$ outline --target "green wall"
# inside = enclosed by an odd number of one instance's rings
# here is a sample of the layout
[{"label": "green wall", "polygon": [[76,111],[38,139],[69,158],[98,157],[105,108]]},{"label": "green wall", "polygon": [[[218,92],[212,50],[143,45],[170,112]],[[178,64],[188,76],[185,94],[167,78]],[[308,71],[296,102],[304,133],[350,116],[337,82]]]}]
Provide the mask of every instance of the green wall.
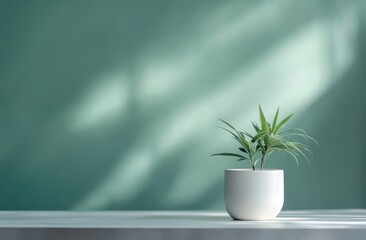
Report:
[{"label": "green wall", "polygon": [[148,1],[1,1],[0,8],[0,209],[66,209],[75,210],[98,209],[223,209],[223,169],[249,166],[231,159],[208,157],[212,153],[236,149],[234,143],[227,134],[211,126],[218,124],[217,116],[245,129],[250,127],[250,121],[258,119],[257,110],[259,102],[270,117],[277,107],[281,105],[281,115],[296,112],[291,124],[302,128],[319,141],[320,146],[310,145],[314,154],[309,165],[303,159],[298,165],[286,155],[274,155],[268,163],[268,167],[285,169],[285,209],[332,208],[366,208],[366,160],[364,155],[366,128],[365,62],[366,52],[365,4],[361,1],[294,1],[290,0],[268,1],[172,1],[168,0]]}]

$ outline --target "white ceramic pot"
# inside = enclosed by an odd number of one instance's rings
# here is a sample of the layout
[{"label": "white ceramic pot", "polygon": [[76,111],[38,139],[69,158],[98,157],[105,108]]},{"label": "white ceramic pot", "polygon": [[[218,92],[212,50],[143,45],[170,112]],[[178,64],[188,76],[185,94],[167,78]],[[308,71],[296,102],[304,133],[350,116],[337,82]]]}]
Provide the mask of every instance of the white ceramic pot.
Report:
[{"label": "white ceramic pot", "polygon": [[255,170],[255,171],[247,169],[225,169],[225,202],[226,210],[233,219],[240,220],[272,220],[277,216],[283,207],[284,197],[284,174],[283,170]]}]

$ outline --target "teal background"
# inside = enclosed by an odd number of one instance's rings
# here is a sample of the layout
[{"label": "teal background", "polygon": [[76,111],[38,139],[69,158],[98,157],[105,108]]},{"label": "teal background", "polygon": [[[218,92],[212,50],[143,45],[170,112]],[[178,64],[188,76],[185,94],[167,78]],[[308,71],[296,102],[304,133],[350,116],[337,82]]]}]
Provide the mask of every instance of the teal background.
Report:
[{"label": "teal background", "polygon": [[115,209],[119,210],[164,209],[223,209],[223,173],[226,168],[249,167],[230,158],[210,158],[211,153],[235,150],[235,144],[227,134],[211,126],[219,124],[216,117],[225,119],[241,129],[250,129],[250,120],[258,120],[257,109],[260,102],[268,117],[272,117],[277,107],[281,106],[281,116],[295,112],[294,119],[287,125],[303,128],[321,144],[310,146],[314,154],[309,165],[303,158],[298,166],[289,156],[273,155],[266,167],[285,169],[285,209],[336,208],[366,208],[366,160],[364,155],[366,130],[366,89],[365,76],[366,50],[365,1],[295,1],[289,0],[267,1],[174,1],[168,0],[144,1],[0,1],[0,6],[0,209],[46,210],[51,209],[84,210]]}]

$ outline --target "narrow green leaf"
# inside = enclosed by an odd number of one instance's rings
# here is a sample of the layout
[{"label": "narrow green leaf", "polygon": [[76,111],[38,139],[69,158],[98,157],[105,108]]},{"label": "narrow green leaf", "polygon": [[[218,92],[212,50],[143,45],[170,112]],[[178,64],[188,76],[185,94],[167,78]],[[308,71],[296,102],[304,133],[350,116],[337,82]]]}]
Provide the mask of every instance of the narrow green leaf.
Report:
[{"label": "narrow green leaf", "polygon": [[255,160],[253,164],[253,165],[257,165],[258,161],[262,160],[260,159],[262,158],[259,158]]},{"label": "narrow green leaf", "polygon": [[319,145],[318,141],[313,138],[310,136],[306,134],[302,134],[298,133],[299,134],[294,134],[302,137],[307,141],[310,140],[314,142],[318,145]]},{"label": "narrow green leaf", "polygon": [[272,128],[270,123],[268,122],[267,121],[267,126],[269,133],[272,133]]},{"label": "narrow green leaf", "polygon": [[288,150],[288,148],[282,144],[273,144],[269,145],[268,149],[277,148],[281,149]]},{"label": "narrow green leaf", "polygon": [[238,136],[243,140],[246,140],[244,134],[242,132],[238,131],[237,132]]},{"label": "narrow green leaf", "polygon": [[246,157],[239,154],[231,153],[215,153],[217,154],[213,154],[209,156],[230,156],[242,158],[246,158]]},{"label": "narrow green leaf", "polygon": [[[283,137],[290,138],[290,135],[291,136],[296,136],[304,138],[307,142],[308,142],[310,138],[307,138],[307,136],[301,133],[290,133],[281,135]],[[291,137],[291,138],[292,139],[294,138]]]},{"label": "narrow green leaf", "polygon": [[298,162],[298,160],[295,154],[292,152],[288,150],[281,149],[277,148],[273,148],[271,149],[276,150],[283,151],[291,155],[295,160],[297,164],[298,165],[299,165]]},{"label": "narrow green leaf", "polygon": [[256,123],[252,122],[253,127],[257,133],[261,132],[261,130]]},{"label": "narrow green leaf", "polygon": [[224,120],[219,118],[217,119],[219,120],[234,130],[237,131],[235,128],[236,127],[234,127],[230,124]]},{"label": "narrow green leaf", "polygon": [[233,137],[243,148],[247,148],[247,145],[238,137]]},{"label": "narrow green leaf", "polygon": [[273,132],[273,134],[276,134],[285,123],[291,118],[293,114],[292,114],[288,116],[281,121],[276,127]]},{"label": "narrow green leaf", "polygon": [[260,120],[262,129],[264,131],[268,131],[268,127],[267,122],[262,110],[261,106],[259,105]]},{"label": "narrow green leaf", "polygon": [[252,140],[252,142],[254,142],[266,135],[269,133],[266,132],[261,132],[257,134],[256,134]]},{"label": "narrow green leaf", "polygon": [[238,149],[243,152],[246,153],[248,152],[244,149],[245,148],[240,147]]},{"label": "narrow green leaf", "polygon": [[309,161],[306,155],[302,152],[300,148],[298,148],[295,144],[291,142],[287,142],[286,144],[294,149],[296,149],[294,150],[298,152],[308,161]]},{"label": "narrow green leaf", "polygon": [[242,133],[250,138],[253,138],[253,136],[247,132],[246,131],[242,131]]},{"label": "narrow green leaf", "polygon": [[240,140],[240,142],[244,149],[245,148],[247,151],[247,153],[250,153],[250,147],[248,141],[247,141],[242,133],[237,131],[238,136]]},{"label": "narrow green leaf", "polygon": [[287,145],[287,142],[282,139],[277,137],[278,138],[275,138],[271,139],[271,141],[269,145],[270,148],[273,148],[274,147],[283,149],[294,152],[296,154],[296,151],[293,151],[293,148],[292,147]]},{"label": "narrow green leaf", "polygon": [[250,147],[248,141],[246,140],[244,135],[243,132],[236,130],[236,128],[224,120],[219,118],[218,119],[224,123],[236,132],[236,134],[235,134],[231,131],[225,128],[221,127],[218,127],[225,130],[229,132],[239,143],[247,152],[248,154],[252,153],[250,151]]},{"label": "narrow green leaf", "polygon": [[257,151],[256,148],[256,146],[258,144],[254,144],[250,142],[249,143],[251,154],[253,157]]},{"label": "narrow green leaf", "polygon": [[[319,143],[313,138],[307,134],[306,133],[302,133],[290,131],[285,130],[287,131],[285,131],[281,132],[278,134],[284,137],[291,136],[298,136],[303,138],[307,141],[311,140],[312,141],[319,145]],[[300,130],[302,129],[298,129],[296,130]]]},{"label": "narrow green leaf", "polygon": [[285,130],[278,133],[279,135],[289,132],[294,132],[298,131],[302,133],[307,135],[307,134],[303,129],[297,128],[292,128]]},{"label": "narrow green leaf", "polygon": [[223,127],[219,126],[213,126],[221,129],[222,129],[228,132],[235,137],[236,137],[238,136],[231,131]]},{"label": "narrow green leaf", "polygon": [[259,143],[256,147],[256,151],[259,151],[261,149],[261,145]]},{"label": "narrow green leaf", "polygon": [[279,113],[279,107],[278,107],[275,115],[272,123],[272,127],[274,130],[276,126]]},{"label": "narrow green leaf", "polygon": [[315,156],[313,154],[305,144],[302,144],[297,142],[293,144],[295,144],[295,145],[301,149],[302,149],[306,151],[312,156]]},{"label": "narrow green leaf", "polygon": [[218,126],[214,126],[216,127],[224,130],[230,133],[235,140],[242,146],[245,148],[247,148],[239,136],[238,136],[231,131],[223,127]]}]

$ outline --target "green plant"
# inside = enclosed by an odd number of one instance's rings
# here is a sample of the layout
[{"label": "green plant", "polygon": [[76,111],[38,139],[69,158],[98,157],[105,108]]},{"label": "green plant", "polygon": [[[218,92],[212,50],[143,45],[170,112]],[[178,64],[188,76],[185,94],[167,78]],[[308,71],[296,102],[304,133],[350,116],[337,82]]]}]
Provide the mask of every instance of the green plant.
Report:
[{"label": "green plant", "polygon": [[260,125],[252,121],[252,125],[255,131],[255,134],[251,134],[246,131],[240,131],[226,121],[218,119],[225,124],[228,128],[217,126],[220,128],[230,133],[232,136],[240,145],[238,149],[242,152],[240,154],[234,153],[218,153],[210,155],[212,156],[226,156],[237,157],[238,161],[249,160],[253,170],[256,170],[256,167],[259,161],[261,171],[268,158],[273,152],[278,151],[284,152],[290,154],[295,160],[298,165],[298,157],[303,156],[308,161],[306,154],[304,152],[312,154],[307,145],[297,141],[292,137],[301,137],[307,141],[311,140],[317,143],[317,141],[308,135],[304,130],[297,128],[293,128],[285,130],[281,130],[285,123],[291,118],[293,114],[286,117],[282,120],[278,122],[279,108],[277,110],[272,122],[272,124],[267,121],[260,105],[259,106],[259,113]]}]

